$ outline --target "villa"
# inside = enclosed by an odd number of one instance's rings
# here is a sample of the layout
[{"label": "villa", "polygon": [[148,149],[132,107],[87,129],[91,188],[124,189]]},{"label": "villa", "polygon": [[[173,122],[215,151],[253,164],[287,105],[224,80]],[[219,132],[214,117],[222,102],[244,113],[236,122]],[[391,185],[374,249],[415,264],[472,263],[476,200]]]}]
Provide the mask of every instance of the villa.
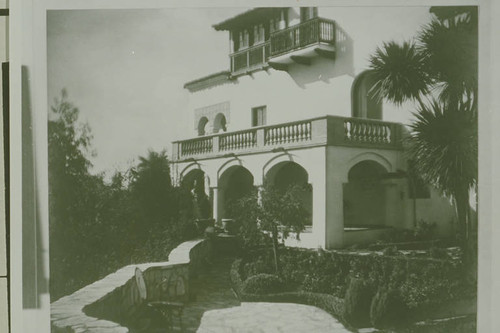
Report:
[{"label": "villa", "polygon": [[405,156],[403,139],[408,131],[403,121],[411,118],[411,109],[400,108],[373,98],[369,91],[374,83],[369,71],[354,63],[355,39],[335,21],[335,12],[327,8],[305,7],[289,8],[254,8],[212,26],[216,31],[228,31],[230,44],[228,69],[187,82],[184,86],[189,92],[188,112],[190,120],[185,126],[187,135],[185,139],[173,142],[171,174],[176,185],[203,180],[204,189],[212,203],[212,216],[217,222],[232,218],[227,206],[230,202],[243,196],[254,188],[261,188],[265,179],[280,188],[296,183],[306,185],[303,200],[310,212],[309,225],[299,239],[287,239],[287,245],[314,248],[337,248],[374,241],[390,228],[413,228],[419,220],[437,224],[437,233],[444,236],[454,231],[454,210],[449,201],[434,190],[415,181],[409,174],[410,163]]}]

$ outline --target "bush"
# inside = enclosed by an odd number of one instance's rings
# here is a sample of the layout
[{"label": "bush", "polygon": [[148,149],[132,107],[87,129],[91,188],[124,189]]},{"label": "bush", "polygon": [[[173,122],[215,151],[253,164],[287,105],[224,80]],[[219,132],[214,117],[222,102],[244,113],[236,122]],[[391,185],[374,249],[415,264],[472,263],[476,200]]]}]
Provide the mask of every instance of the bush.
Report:
[{"label": "bush", "polygon": [[258,295],[273,293],[278,293],[284,290],[282,281],[275,275],[267,274],[257,274],[247,279],[243,284],[242,291],[246,293],[253,294],[260,294]]},{"label": "bush", "polygon": [[436,224],[434,223],[430,223],[423,221],[425,220],[420,220],[414,230],[414,234],[415,240],[430,240],[434,238],[435,234]]},{"label": "bush", "polygon": [[370,309],[370,318],[372,325],[378,328],[393,328],[405,326],[408,322],[408,310],[401,298],[397,290],[394,289],[380,288],[372,301]]},{"label": "bush", "polygon": [[370,305],[374,294],[373,287],[368,284],[363,279],[352,278],[346,292],[345,299],[344,297],[345,303],[343,318],[352,325],[358,327],[364,327],[369,325],[370,321]]}]

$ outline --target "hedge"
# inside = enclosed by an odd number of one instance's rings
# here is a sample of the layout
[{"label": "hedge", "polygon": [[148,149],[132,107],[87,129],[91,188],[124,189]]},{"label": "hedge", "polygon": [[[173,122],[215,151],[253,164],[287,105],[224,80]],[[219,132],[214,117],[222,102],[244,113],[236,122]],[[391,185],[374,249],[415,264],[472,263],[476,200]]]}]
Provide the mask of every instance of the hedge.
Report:
[{"label": "hedge", "polygon": [[266,294],[260,295],[247,293],[243,292],[244,282],[241,277],[240,271],[241,273],[242,259],[238,259],[233,262],[230,272],[230,277],[233,289],[241,301],[252,302],[265,302],[288,303],[294,303],[315,306],[331,314],[337,318],[342,318],[342,315],[344,307],[344,300],[332,295],[309,292],[289,292]]}]

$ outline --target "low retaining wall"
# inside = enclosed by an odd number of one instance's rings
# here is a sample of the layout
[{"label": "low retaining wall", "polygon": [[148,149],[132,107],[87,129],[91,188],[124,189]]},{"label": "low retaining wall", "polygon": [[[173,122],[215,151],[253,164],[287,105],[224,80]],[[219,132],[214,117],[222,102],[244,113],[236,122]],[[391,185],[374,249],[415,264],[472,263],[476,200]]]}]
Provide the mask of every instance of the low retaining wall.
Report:
[{"label": "low retaining wall", "polygon": [[210,255],[209,243],[202,240],[195,240],[182,243],[169,254],[168,262],[135,264],[124,267],[100,280],[93,283],[81,289],[70,295],[61,298],[51,304],[51,322],[52,332],[60,332],[91,333],[95,332],[108,333],[116,333],[129,332],[128,328],[121,325],[117,322],[133,312],[136,307],[140,305],[141,301],[134,277],[135,268],[139,267],[144,273],[144,277],[147,287],[148,301],[159,300],[161,293],[159,283],[165,279],[180,279],[184,281],[184,297],[189,297],[189,277],[198,272],[206,257]]}]

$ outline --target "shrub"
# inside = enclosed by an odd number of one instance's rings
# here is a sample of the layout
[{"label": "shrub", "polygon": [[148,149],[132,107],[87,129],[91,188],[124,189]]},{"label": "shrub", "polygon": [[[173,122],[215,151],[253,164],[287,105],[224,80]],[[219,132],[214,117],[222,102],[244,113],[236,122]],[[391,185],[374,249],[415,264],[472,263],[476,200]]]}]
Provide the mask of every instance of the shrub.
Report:
[{"label": "shrub", "polygon": [[242,291],[246,293],[253,294],[260,294],[258,295],[273,293],[278,293],[284,290],[282,281],[275,275],[267,274],[258,274],[249,278],[244,282]]},{"label": "shrub", "polygon": [[434,237],[435,233],[436,225],[435,223],[430,223],[423,221],[425,220],[420,220],[414,230],[414,234],[415,240],[430,240]]},{"label": "shrub", "polygon": [[447,259],[450,257],[446,249],[442,248],[437,248],[439,247],[432,246],[429,250],[429,255],[431,258],[442,259]]},{"label": "shrub", "polygon": [[392,328],[405,326],[408,321],[408,310],[401,298],[398,291],[395,289],[380,288],[372,301],[370,309],[370,318],[372,325],[378,328]]},{"label": "shrub", "polygon": [[344,315],[343,314],[344,319],[352,325],[358,327],[367,326],[370,322],[370,305],[374,294],[373,289],[364,279],[352,278],[346,292],[344,300],[345,300]]}]

